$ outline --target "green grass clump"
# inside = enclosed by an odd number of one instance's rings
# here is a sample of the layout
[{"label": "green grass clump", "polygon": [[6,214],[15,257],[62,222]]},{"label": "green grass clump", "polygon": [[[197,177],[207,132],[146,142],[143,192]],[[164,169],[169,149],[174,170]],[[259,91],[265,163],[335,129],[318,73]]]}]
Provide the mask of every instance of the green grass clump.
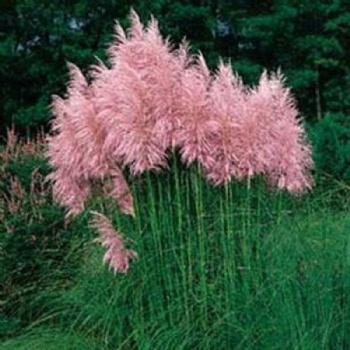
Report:
[{"label": "green grass clump", "polygon": [[83,349],[88,350],[99,350],[100,348],[97,344],[93,344],[90,339],[87,339],[77,334],[71,333],[66,332],[68,331],[62,331],[59,329],[38,329],[35,333],[17,337],[16,339],[12,339],[0,345],[2,350],[35,350],[39,349],[52,350],[64,349],[77,350]]},{"label": "green grass clump", "polygon": [[349,246],[350,218],[347,211],[329,209],[324,197],[314,196],[293,199],[286,195],[266,189],[258,178],[248,186],[244,183],[215,188],[204,181],[198,169],[194,167],[189,170],[177,169],[175,162],[170,172],[161,175],[149,174],[133,182],[136,218],[132,219],[118,213],[110,202],[91,204],[95,209],[102,206],[106,214],[113,219],[117,229],[131,239],[129,245],[139,253],[139,259],[133,263],[128,274],[113,275],[101,262],[102,249],[85,239],[80,252],[84,260],[72,286],[47,304],[47,312],[27,329],[20,337],[3,343],[2,349],[208,349],[350,349],[350,273]]},{"label": "green grass clump", "polygon": [[79,251],[83,242],[82,237],[86,233],[82,225],[83,217],[69,225],[64,218],[64,210],[53,203],[50,184],[44,181],[49,169],[43,156],[44,142],[17,139],[13,131],[9,131],[9,142],[4,146],[0,146],[0,342],[22,333],[24,328],[30,325],[49,311],[60,292],[70,286],[73,280],[81,259]]}]

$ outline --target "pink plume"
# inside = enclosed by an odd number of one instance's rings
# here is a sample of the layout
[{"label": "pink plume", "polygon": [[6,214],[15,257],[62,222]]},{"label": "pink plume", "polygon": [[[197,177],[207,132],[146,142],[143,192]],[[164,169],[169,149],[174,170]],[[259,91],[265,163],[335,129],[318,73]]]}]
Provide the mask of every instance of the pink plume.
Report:
[{"label": "pink plume", "polygon": [[111,171],[110,181],[105,181],[105,189],[107,189],[107,195],[117,200],[118,205],[121,212],[127,215],[135,216],[135,213],[133,203],[133,198],[128,185],[122,172],[118,167],[114,167]]},{"label": "pink plume", "polygon": [[[174,130],[173,143],[180,151],[182,160],[188,164],[198,161],[202,163],[208,162],[208,153],[211,139],[217,131],[218,125],[213,116],[213,111],[212,106],[208,97],[208,92],[212,79],[203,57],[199,56],[182,72],[181,79],[182,91],[176,106],[178,113],[177,128]],[[181,61],[186,63],[191,60],[185,57],[186,52],[181,55]]]},{"label": "pink plume", "polygon": [[103,247],[106,248],[106,251],[103,258],[103,262],[108,264],[110,268],[116,272],[126,273],[128,271],[129,267],[130,260],[134,259],[138,257],[137,253],[135,251],[126,249],[124,245],[124,240],[122,236],[115,230],[110,220],[105,216],[97,212],[92,212],[94,218],[92,221],[92,227],[99,232],[100,236],[96,241],[100,242]]},{"label": "pink plume", "polygon": [[234,75],[230,65],[221,62],[209,90],[209,100],[212,107],[212,114],[217,124],[217,129],[210,140],[210,147],[208,147],[208,161],[202,163],[208,179],[217,185],[229,182],[234,177],[240,179],[245,176],[245,169],[242,169],[240,161],[245,155],[246,150],[242,149],[242,138],[246,137],[242,133],[242,124],[246,116],[246,111],[245,107],[246,101],[246,94],[242,83],[238,76]]},{"label": "pink plume", "polygon": [[262,120],[260,124],[261,128],[261,135],[260,153],[261,157],[265,158],[264,163],[265,172],[268,179],[282,189],[286,189],[290,192],[295,193],[301,192],[312,187],[312,181],[310,173],[313,166],[311,155],[311,149],[306,140],[305,131],[301,124],[295,102],[291,95],[289,88],[284,87],[284,77],[279,73],[273,74],[269,77],[265,71],[261,77],[258,87],[252,91],[250,103],[259,115]]},{"label": "pink plume", "polygon": [[114,44],[110,51],[113,64],[112,69],[100,68],[95,76],[96,96],[95,100],[99,108],[98,120],[105,129],[109,131],[104,144],[104,151],[112,156],[123,164],[129,166],[134,174],[139,174],[147,170],[156,169],[166,166],[167,150],[172,145],[172,135],[177,116],[176,101],[179,95],[180,85],[181,66],[169,46],[162,38],[159,32],[157,22],[153,19],[144,31],[134,13],[132,29],[126,41],[119,44]]}]

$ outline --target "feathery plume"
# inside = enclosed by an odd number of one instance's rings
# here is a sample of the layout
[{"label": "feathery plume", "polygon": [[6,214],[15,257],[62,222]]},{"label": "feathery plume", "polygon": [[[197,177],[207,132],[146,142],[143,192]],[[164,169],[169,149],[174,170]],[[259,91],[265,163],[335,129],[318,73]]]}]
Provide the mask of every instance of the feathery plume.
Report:
[{"label": "feathery plume", "polygon": [[69,214],[78,215],[83,209],[90,192],[91,179],[104,179],[110,174],[112,161],[108,155],[104,152],[103,148],[106,137],[106,131],[96,117],[98,110],[94,100],[95,94],[94,87],[88,85],[85,78],[77,67],[71,64],[69,66],[71,78],[66,98],[64,99],[54,95],[52,105],[54,117],[53,126],[54,135],[48,137],[48,146],[47,155],[50,164],[54,170],[47,178],[53,182],[53,192],[55,200],[69,209]]},{"label": "feathery plume", "polygon": [[135,216],[135,213],[133,203],[133,197],[123,174],[120,168],[116,167],[111,171],[110,178],[105,181],[104,186],[105,191],[108,196],[116,199],[118,205],[121,212],[127,215]]},{"label": "feathery plume", "polygon": [[[218,127],[218,122],[214,119],[212,106],[208,97],[208,93],[209,87],[212,81],[212,77],[203,57],[200,55],[195,58],[192,58],[192,62],[182,71],[181,78],[182,92],[179,100],[177,104],[178,114],[177,126],[173,136],[173,143],[180,151],[182,160],[188,164],[198,161],[202,164],[208,162],[208,155],[211,139],[216,132]],[[190,62],[191,58],[186,58],[186,52],[183,51],[179,59],[184,63]]]},{"label": "feathery plume", "polygon": [[246,116],[246,111],[245,107],[246,101],[246,93],[240,78],[233,73],[230,64],[225,64],[221,62],[209,90],[209,100],[212,107],[212,115],[217,125],[216,132],[212,135],[208,149],[208,154],[207,161],[202,164],[207,178],[216,185],[227,183],[234,177],[240,179],[246,175],[246,169],[242,168],[240,161],[246,154],[247,150],[242,148],[242,140],[245,136],[242,132],[242,124]]},{"label": "feathery plume", "polygon": [[259,146],[260,152],[259,156],[263,160],[262,164],[263,170],[269,180],[281,189],[285,189],[292,193],[299,193],[312,187],[312,180],[310,172],[313,166],[310,146],[307,142],[305,132],[298,115],[295,100],[293,99],[289,88],[284,87],[284,78],[280,72],[268,76],[265,71],[261,76],[259,84],[256,88],[252,90],[249,106],[261,120],[256,120],[260,130],[260,139]]},{"label": "feathery plume", "polygon": [[134,259],[138,257],[137,253],[135,251],[126,249],[124,245],[124,240],[122,236],[115,230],[110,220],[105,216],[97,212],[91,211],[94,216],[92,221],[91,226],[99,232],[100,236],[97,240],[106,250],[103,258],[103,262],[108,264],[110,268],[116,272],[126,273],[128,271],[129,267],[130,260]]},{"label": "feathery plume", "polygon": [[102,67],[96,71],[95,78],[96,103],[99,107],[98,120],[108,132],[104,146],[104,151],[117,159],[125,166],[129,166],[134,174],[139,174],[147,170],[158,169],[166,165],[167,156],[166,152],[172,143],[172,135],[176,119],[176,101],[179,97],[181,66],[173,53],[169,44],[165,42],[160,34],[156,20],[152,19],[146,28],[141,25],[136,13],[132,13],[132,28],[125,38],[118,29],[118,37],[122,36],[122,40],[113,44],[109,51],[112,63],[112,70]]}]

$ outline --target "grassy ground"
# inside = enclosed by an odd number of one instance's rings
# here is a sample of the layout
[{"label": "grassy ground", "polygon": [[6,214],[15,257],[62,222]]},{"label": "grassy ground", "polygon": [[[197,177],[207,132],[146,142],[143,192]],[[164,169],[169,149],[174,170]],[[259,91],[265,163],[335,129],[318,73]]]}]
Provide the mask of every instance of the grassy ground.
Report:
[{"label": "grassy ground", "polygon": [[[125,275],[115,275],[101,264],[102,250],[91,241],[91,232],[86,224],[80,228],[86,231],[86,239],[79,237],[76,241],[80,248],[74,252],[82,257],[81,265],[72,272],[72,282],[63,289],[47,287],[33,297],[44,301],[43,311],[28,326],[0,344],[0,349],[32,350],[49,349],[242,349],[350,349],[350,218],[348,206],[335,200],[336,196],[329,192],[315,190],[315,194],[293,199],[288,196],[265,188],[259,179],[250,184],[235,184],[222,188],[214,188],[203,181],[196,168],[189,171],[176,170],[172,171],[161,175],[148,175],[134,182],[136,219],[128,218],[117,213],[111,203],[92,203],[91,207],[102,210],[114,219],[115,226],[132,240],[129,245],[139,253],[139,259],[133,263],[130,272]],[[59,269],[71,268],[67,257],[67,265],[61,264]],[[14,315],[20,311],[13,309]]]}]

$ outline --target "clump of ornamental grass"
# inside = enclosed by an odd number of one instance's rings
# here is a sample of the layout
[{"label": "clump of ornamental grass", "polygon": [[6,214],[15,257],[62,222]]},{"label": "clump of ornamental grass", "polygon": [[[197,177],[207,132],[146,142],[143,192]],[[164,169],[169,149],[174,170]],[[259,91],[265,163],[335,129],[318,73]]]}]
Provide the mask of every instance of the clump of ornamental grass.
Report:
[{"label": "clump of ornamental grass", "polygon": [[48,185],[45,181],[45,173],[43,163],[43,155],[45,147],[45,137],[42,132],[38,134],[36,140],[24,139],[20,139],[17,135],[13,127],[7,130],[6,144],[0,150],[0,222],[4,224],[7,232],[12,232],[13,228],[8,219],[9,216],[21,215],[26,205],[33,207],[44,203],[49,193]]},{"label": "clump of ornamental grass", "polygon": [[36,139],[20,138],[13,128],[7,131],[7,136],[0,148],[0,298],[1,304],[0,339],[14,334],[37,318],[42,314],[45,295],[67,286],[71,282],[67,272],[71,273],[73,269],[66,269],[63,274],[60,266],[68,262],[71,256],[75,256],[73,264],[79,263],[79,254],[71,254],[76,249],[75,232],[80,232],[77,225],[70,225],[68,232],[62,209],[53,205],[50,185],[45,179],[50,170],[44,156],[45,146],[45,137],[43,133],[39,133]]},{"label": "clump of ornamental grass", "polygon": [[[247,181],[258,175],[264,177],[269,183],[296,195],[312,187],[310,172],[312,166],[311,151],[290,89],[286,87],[281,73],[263,73],[257,86],[250,88],[246,87],[239,76],[232,71],[231,65],[221,62],[215,73],[209,70],[202,55],[190,55],[186,41],[177,50],[161,36],[156,19],[152,18],[146,27],[142,25],[137,14],[131,11],[131,27],[127,32],[117,23],[115,40],[108,51],[110,60],[109,68],[101,62],[91,68],[89,84],[77,66],[69,64],[71,78],[66,97],[53,97],[53,133],[49,138],[47,155],[53,170],[49,177],[53,184],[53,193],[56,200],[68,209],[68,215],[78,215],[83,209],[96,179],[109,185],[106,194],[115,199],[122,213],[134,215],[133,198],[123,172],[126,168],[135,176],[150,171],[157,171],[166,168],[169,153],[178,151],[183,162],[188,165],[195,163],[199,165],[207,180],[214,185],[224,185],[234,180]],[[129,259],[136,258],[136,253],[124,248],[122,236],[113,229],[107,218],[98,216],[93,225],[100,233],[100,243],[108,249],[104,258],[115,271],[127,272]]]}]

